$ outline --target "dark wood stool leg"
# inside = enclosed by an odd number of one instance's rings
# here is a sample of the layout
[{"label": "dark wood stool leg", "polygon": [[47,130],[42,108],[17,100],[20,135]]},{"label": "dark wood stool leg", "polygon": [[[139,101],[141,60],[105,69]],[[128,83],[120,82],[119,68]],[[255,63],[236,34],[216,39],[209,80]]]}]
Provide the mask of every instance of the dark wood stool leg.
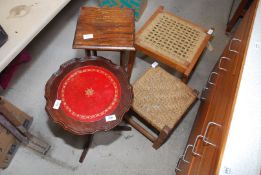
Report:
[{"label": "dark wood stool leg", "polygon": [[94,55],[92,56],[97,56],[97,51],[95,50],[85,50],[86,56],[88,57]]},{"label": "dark wood stool leg", "polygon": [[158,137],[153,143],[153,148],[157,150],[166,140],[168,137],[171,131],[169,127],[165,126],[164,127],[160,133]]},{"label": "dark wood stool leg", "polygon": [[95,50],[93,50],[93,55],[96,56],[97,56],[97,51]]},{"label": "dark wood stool leg", "polygon": [[129,55],[128,66],[127,72],[130,79],[132,72],[133,68],[136,56],[136,51],[130,51]]},{"label": "dark wood stool leg", "polygon": [[120,54],[120,65],[126,72],[125,58],[126,60],[126,51],[121,51]]},{"label": "dark wood stool leg", "polygon": [[81,164],[84,160],[86,156],[90,146],[92,142],[93,136],[93,134],[90,134],[90,136],[89,134],[86,142],[84,146],[84,149],[79,160],[79,161]]},{"label": "dark wood stool leg", "polygon": [[91,56],[91,51],[90,50],[86,50],[85,48],[85,53],[87,57]]},{"label": "dark wood stool leg", "polygon": [[189,77],[187,75],[183,75],[182,77],[182,81],[186,84],[188,83]]}]

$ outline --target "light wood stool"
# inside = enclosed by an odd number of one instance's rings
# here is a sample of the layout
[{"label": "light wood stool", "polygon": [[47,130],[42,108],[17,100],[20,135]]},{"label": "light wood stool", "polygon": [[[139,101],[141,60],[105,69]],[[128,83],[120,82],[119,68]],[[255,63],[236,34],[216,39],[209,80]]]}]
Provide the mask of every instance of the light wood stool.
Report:
[{"label": "light wood stool", "polygon": [[135,42],[135,48],[140,51],[149,56],[175,69],[183,74],[183,79],[186,83],[193,69],[198,61],[200,56],[204,49],[207,45],[211,35],[207,34],[208,30],[203,28],[188,21],[180,18],[169,12],[163,11],[163,7],[159,7],[158,9],[145,24],[136,35]]}]

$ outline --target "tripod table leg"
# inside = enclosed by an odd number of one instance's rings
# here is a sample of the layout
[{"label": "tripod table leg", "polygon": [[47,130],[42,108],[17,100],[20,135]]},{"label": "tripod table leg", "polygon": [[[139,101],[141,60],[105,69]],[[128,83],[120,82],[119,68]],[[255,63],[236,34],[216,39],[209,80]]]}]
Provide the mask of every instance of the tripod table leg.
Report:
[{"label": "tripod table leg", "polygon": [[129,126],[117,126],[111,130],[115,131],[130,131],[133,129]]},{"label": "tripod table leg", "polygon": [[86,156],[90,146],[93,138],[93,134],[90,134],[90,136],[89,134],[86,142],[84,146],[84,149],[79,160],[79,161],[81,164],[84,160]]}]

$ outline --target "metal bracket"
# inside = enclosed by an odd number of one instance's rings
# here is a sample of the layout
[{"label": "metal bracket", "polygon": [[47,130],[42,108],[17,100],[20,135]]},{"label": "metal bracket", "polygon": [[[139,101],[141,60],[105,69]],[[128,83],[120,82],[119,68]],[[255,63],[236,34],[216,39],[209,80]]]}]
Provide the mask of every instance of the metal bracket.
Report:
[{"label": "metal bracket", "polygon": [[179,169],[179,165],[181,160],[184,161],[184,162],[189,164],[190,162],[187,160],[185,160],[186,155],[189,147],[192,147],[193,149],[193,145],[189,144],[188,144],[184,152],[184,154],[179,157],[179,160],[176,166],[175,171],[178,172],[176,171],[181,172],[181,169]]},{"label": "metal bracket", "polygon": [[181,168],[180,170],[179,167],[181,160],[183,156],[182,154],[179,158],[178,162],[175,169],[176,172],[181,172]]},{"label": "metal bracket", "polygon": [[216,147],[216,144],[214,144],[208,141],[207,137],[208,131],[211,125],[212,126],[216,126],[220,127],[223,126],[219,124],[214,122],[209,122],[206,128],[203,138],[203,142],[206,144],[210,145],[214,147]]},{"label": "metal bracket", "polygon": [[211,72],[211,73],[208,79],[208,83],[215,86],[216,85],[213,81],[212,83],[211,81],[213,74],[218,75],[218,73],[216,72]]},{"label": "metal bracket", "polygon": [[187,152],[188,148],[191,147],[193,148],[193,145],[190,144],[188,145],[187,146],[184,153],[182,157],[182,159],[184,162],[189,164],[190,163],[187,159],[186,161],[185,159]]},{"label": "metal bracket", "polygon": [[239,51],[232,49],[231,48],[233,41],[236,41],[241,42],[241,40],[236,38],[232,38],[230,41],[229,47],[229,51],[236,53],[239,53]]},{"label": "metal bracket", "polygon": [[227,69],[224,69],[226,68],[221,67],[222,60],[224,59],[230,61],[231,59],[227,57],[223,57],[225,56],[221,57],[219,61],[218,68],[221,70],[227,71]]},{"label": "metal bracket", "polygon": [[200,99],[203,100],[207,100],[205,99],[207,98],[203,97],[203,93],[207,90],[209,89],[206,87],[204,87],[202,91]]},{"label": "metal bracket", "polygon": [[203,139],[203,136],[202,135],[198,135],[195,140],[194,144],[193,145],[192,151],[193,155],[197,156],[202,157],[202,155],[196,152],[195,149],[197,143],[200,138]]}]

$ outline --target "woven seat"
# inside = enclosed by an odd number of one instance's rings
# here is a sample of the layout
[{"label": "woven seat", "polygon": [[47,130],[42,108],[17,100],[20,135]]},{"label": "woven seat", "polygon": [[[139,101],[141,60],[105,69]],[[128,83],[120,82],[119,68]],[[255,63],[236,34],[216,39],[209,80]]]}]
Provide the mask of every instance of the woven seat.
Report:
[{"label": "woven seat", "polygon": [[159,135],[158,137],[153,136],[153,135],[130,117],[127,118],[127,121],[135,128],[143,134],[153,142],[153,147],[156,149],[160,147],[166,140],[170,134],[177,124],[192,105],[197,98],[197,92],[189,87],[183,82],[179,79],[159,67],[151,68],[134,83],[133,88],[134,97],[132,106],[132,110],[142,118],[145,123],[147,123],[158,131]]},{"label": "woven seat", "polygon": [[200,56],[207,44],[211,36],[207,32],[208,30],[202,28],[192,23],[182,19],[168,12],[163,11],[163,7],[160,7],[154,14],[145,24],[141,29],[136,35],[135,41],[135,45],[136,49],[157,60],[174,68],[178,71],[182,73],[186,82],[189,76],[197,62]]},{"label": "woven seat", "polygon": [[197,95],[191,88],[186,85],[179,79],[171,75],[164,70],[159,67],[150,69],[138,80],[133,85],[134,99],[132,107],[135,112],[136,112],[149,123],[158,130],[162,130],[166,126],[173,128],[190,106],[196,99]]}]

